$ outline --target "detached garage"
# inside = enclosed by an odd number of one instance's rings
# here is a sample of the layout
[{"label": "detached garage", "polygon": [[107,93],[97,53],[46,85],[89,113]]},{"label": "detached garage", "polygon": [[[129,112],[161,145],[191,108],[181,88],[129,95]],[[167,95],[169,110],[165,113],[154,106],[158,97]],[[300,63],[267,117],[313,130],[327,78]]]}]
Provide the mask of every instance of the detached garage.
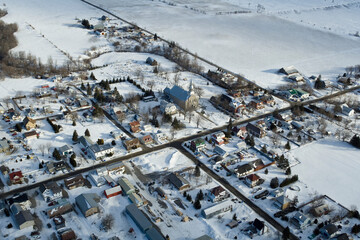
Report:
[{"label": "detached garage", "polygon": [[116,186],[116,187],[111,188],[104,191],[104,193],[106,197],[107,198],[114,197],[114,196],[122,194],[122,191],[120,186]]}]

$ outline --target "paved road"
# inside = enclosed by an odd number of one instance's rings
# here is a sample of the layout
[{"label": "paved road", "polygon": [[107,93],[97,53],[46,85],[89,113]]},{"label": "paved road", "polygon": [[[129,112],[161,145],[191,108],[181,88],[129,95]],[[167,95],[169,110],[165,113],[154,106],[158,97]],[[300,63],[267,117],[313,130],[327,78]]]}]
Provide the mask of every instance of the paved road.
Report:
[{"label": "paved road", "polygon": [[[190,159],[197,165],[205,172],[221,184],[229,191],[235,196],[240,199],[247,205],[256,213],[275,228],[276,229],[281,232],[284,230],[284,227],[280,224],[272,217],[267,213],[255,204],[248,198],[241,193],[234,187],[225,179],[221,177],[214,172],[201,162],[199,160],[186,150],[180,146],[175,146],[175,145],[172,147],[176,147],[179,151]],[[291,234],[289,239],[298,239],[295,235]],[[177,141],[176,144],[180,144]]]}]

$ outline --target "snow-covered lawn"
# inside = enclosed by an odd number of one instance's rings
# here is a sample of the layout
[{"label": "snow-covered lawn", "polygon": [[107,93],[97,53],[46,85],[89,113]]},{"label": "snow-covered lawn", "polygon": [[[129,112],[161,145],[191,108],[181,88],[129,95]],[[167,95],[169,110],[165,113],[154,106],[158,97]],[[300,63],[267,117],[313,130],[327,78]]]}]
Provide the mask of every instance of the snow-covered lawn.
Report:
[{"label": "snow-covered lawn", "polygon": [[293,168],[293,172],[299,175],[299,178],[307,184],[322,194],[326,194],[340,203],[349,208],[352,205],[356,205],[359,209],[360,192],[355,190],[352,186],[356,183],[360,181],[360,177],[359,173],[360,167],[360,151],[347,143],[332,139],[324,139],[317,142],[312,143],[300,148],[294,150],[292,153],[301,163]]}]

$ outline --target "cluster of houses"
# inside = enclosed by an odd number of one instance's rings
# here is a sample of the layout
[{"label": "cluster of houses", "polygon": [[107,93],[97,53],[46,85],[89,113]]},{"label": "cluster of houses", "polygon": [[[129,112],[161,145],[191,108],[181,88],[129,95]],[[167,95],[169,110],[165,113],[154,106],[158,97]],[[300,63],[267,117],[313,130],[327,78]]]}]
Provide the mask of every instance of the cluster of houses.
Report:
[{"label": "cluster of houses", "polygon": [[[273,107],[276,103],[274,98],[271,94],[267,94],[263,91],[259,91],[251,90],[253,91],[237,90],[239,91],[232,90],[228,90],[228,94],[223,94],[219,96],[214,96],[210,98],[210,102],[216,107],[226,111],[227,112],[232,115],[239,116],[239,114],[243,114],[246,112],[251,112],[265,108],[265,106],[269,106]],[[249,99],[248,95],[252,96],[250,100]]]}]

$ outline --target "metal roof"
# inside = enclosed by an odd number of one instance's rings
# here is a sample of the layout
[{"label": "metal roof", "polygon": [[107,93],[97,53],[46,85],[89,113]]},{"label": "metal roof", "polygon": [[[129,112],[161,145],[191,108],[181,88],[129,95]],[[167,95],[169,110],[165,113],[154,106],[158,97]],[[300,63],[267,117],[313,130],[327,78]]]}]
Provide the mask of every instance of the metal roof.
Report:
[{"label": "metal roof", "polygon": [[127,212],[137,225],[143,232],[151,228],[152,228],[152,224],[147,218],[144,214],[144,213],[140,211],[134,203],[127,206],[126,205],[126,210]]}]

